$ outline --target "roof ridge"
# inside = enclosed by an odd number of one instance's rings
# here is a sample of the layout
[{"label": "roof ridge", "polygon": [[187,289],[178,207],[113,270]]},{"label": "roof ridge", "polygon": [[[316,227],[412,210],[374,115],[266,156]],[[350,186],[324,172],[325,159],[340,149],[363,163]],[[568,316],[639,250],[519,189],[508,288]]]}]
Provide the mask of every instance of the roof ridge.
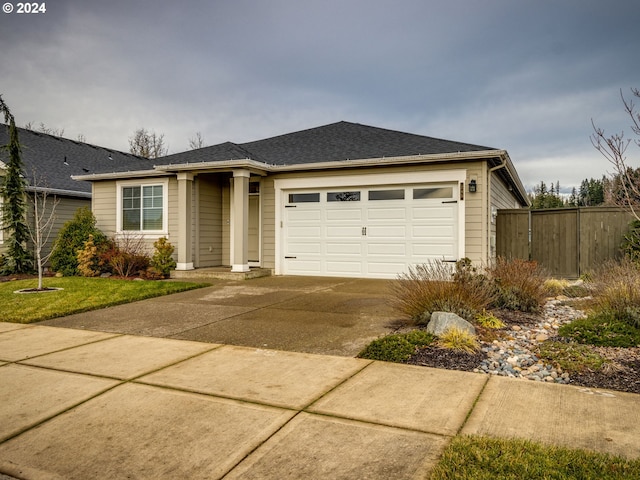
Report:
[{"label": "roof ridge", "polygon": [[[20,135],[24,132],[25,133],[37,136],[46,137],[56,141],[69,142],[81,146],[85,146],[129,156],[139,159],[146,160],[146,158],[133,154],[133,153],[120,150],[95,144],[72,139],[67,137],[49,134],[49,133],[33,130],[23,127],[17,127]],[[10,127],[6,124],[0,122],[0,126]]]}]

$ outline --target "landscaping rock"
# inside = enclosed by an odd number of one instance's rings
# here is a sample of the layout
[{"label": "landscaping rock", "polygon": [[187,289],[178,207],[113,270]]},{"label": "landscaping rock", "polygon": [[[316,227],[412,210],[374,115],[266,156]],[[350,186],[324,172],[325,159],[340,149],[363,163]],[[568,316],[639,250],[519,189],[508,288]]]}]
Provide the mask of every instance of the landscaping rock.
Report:
[{"label": "landscaping rock", "polygon": [[456,314],[449,312],[433,312],[430,320],[427,326],[427,332],[428,332],[436,336],[440,336],[451,328],[456,328],[460,330],[467,331],[475,336],[476,331],[473,325]]}]

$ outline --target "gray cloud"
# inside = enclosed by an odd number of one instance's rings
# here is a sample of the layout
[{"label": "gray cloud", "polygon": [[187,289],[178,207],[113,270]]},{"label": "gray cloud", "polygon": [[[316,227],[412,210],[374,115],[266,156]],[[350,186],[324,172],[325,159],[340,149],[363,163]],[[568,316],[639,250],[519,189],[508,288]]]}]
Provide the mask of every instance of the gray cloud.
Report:
[{"label": "gray cloud", "polygon": [[635,62],[640,5],[636,1],[546,0],[529,1],[495,0],[422,1],[342,0],[310,3],[290,0],[252,1],[135,2],[118,0],[109,2],[50,2],[44,15],[0,15],[0,90],[21,124],[30,121],[65,128],[65,135],[73,138],[82,132],[90,142],[124,150],[131,132],[142,126],[164,134],[172,152],[186,149],[188,138],[200,130],[208,143],[248,141],[341,120],[345,120],[507,149],[526,184],[558,180],[564,185],[578,184],[585,177],[602,175],[609,166],[590,146],[591,118],[611,132],[627,128],[618,93],[638,84],[640,66]]}]

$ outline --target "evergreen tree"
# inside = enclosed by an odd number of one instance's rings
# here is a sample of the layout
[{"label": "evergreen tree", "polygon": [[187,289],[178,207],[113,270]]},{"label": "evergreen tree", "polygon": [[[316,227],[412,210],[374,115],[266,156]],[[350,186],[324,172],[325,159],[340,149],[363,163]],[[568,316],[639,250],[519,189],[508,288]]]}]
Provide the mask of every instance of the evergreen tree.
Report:
[{"label": "evergreen tree", "polygon": [[4,199],[1,213],[2,227],[8,234],[6,255],[7,259],[3,268],[5,273],[28,273],[33,271],[33,259],[26,247],[29,233],[25,218],[26,211],[25,200],[26,182],[22,174],[23,166],[21,156],[21,150],[15,120],[0,94],[0,110],[4,115],[4,120],[9,126],[9,144],[3,147],[8,151],[9,157],[6,167],[5,176],[0,189],[0,195]]},{"label": "evergreen tree", "polygon": [[534,187],[533,194],[528,194],[531,201],[531,209],[561,208],[565,206],[563,199],[559,196],[560,187],[559,182],[551,183],[550,189],[548,189],[544,181],[541,181],[540,184]]},{"label": "evergreen tree", "polygon": [[577,207],[578,205],[578,196],[577,191],[575,187],[572,187],[572,192],[569,198],[567,205],[570,207]]}]

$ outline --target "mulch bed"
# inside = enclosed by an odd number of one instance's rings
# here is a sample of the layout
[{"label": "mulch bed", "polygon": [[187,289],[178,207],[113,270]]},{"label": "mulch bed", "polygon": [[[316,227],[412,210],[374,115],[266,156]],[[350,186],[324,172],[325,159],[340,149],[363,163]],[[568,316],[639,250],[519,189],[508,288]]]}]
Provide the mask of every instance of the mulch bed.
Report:
[{"label": "mulch bed", "polygon": [[[579,373],[571,372],[571,385],[600,389],[607,389],[640,394],[640,347],[634,348],[615,348],[593,347],[595,351],[609,360],[609,367],[597,372],[590,371]],[[445,349],[432,345],[421,349],[406,361],[407,364],[463,371],[474,371],[486,357],[484,351],[472,354]],[[541,315],[505,310],[500,310],[493,313],[506,324],[507,328],[517,325],[524,326],[533,326],[540,322]]]}]

